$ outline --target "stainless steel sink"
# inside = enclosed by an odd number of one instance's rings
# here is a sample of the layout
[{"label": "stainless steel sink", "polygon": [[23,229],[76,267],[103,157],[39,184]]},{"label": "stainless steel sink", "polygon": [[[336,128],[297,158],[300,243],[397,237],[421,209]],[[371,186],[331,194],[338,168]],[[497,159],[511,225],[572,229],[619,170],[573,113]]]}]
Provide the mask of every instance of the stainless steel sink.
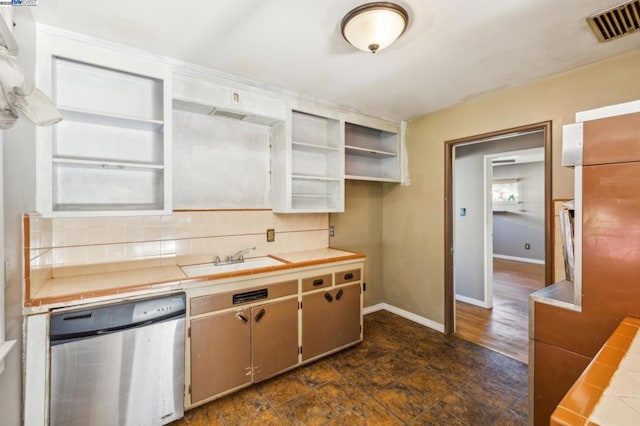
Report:
[{"label": "stainless steel sink", "polygon": [[261,268],[265,267],[281,265],[285,264],[285,263],[268,256],[263,257],[247,258],[242,262],[217,265],[214,263],[209,263],[185,266],[180,267],[187,277],[195,277],[208,275],[212,275],[230,272]]}]

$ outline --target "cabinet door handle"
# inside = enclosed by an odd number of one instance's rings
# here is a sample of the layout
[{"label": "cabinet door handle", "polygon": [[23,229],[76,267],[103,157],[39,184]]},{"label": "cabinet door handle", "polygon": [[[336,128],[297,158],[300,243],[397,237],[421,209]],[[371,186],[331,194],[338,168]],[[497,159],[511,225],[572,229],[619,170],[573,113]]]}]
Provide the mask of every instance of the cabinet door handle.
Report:
[{"label": "cabinet door handle", "polygon": [[327,292],[324,296],[325,298],[328,302],[332,302],[333,298],[331,294]]},{"label": "cabinet door handle", "polygon": [[242,312],[238,312],[236,315],[237,318],[241,320],[245,323],[249,322],[248,321],[248,319],[244,313]]},{"label": "cabinet door handle", "polygon": [[336,293],[335,299],[338,300],[342,297],[344,292],[343,289],[340,289],[337,294]]},{"label": "cabinet door handle", "polygon": [[344,275],[344,279],[347,280],[352,279],[354,277],[353,273],[348,273]]},{"label": "cabinet door handle", "polygon": [[263,308],[256,314],[255,319],[256,320],[254,321],[259,322],[265,314],[266,312],[264,308]]},{"label": "cabinet door handle", "polygon": [[313,286],[322,286],[324,284],[324,280],[322,279],[317,279],[313,281]]}]

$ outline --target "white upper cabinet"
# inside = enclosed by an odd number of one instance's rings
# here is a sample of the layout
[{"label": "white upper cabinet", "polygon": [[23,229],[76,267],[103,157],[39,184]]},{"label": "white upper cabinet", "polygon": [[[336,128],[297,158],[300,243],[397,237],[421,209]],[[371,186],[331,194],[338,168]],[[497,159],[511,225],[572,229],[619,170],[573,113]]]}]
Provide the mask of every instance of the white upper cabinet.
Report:
[{"label": "white upper cabinet", "polygon": [[289,127],[286,139],[272,142],[272,177],[273,211],[278,212],[344,212],[344,124],[338,119],[321,116],[304,111],[292,110],[288,121]]},{"label": "white upper cabinet", "polygon": [[349,179],[388,182],[400,182],[400,161],[401,155],[400,132],[391,126],[382,126],[374,127],[375,123],[368,126],[346,122],[345,127],[345,178]]},{"label": "white upper cabinet", "polygon": [[41,39],[38,52],[38,86],[51,97],[63,116],[63,121],[53,126],[37,129],[38,170],[37,209],[46,216],[121,215],[171,213],[171,153],[170,74],[157,64],[150,64],[139,58],[135,60],[129,55],[82,42],[44,34]]}]

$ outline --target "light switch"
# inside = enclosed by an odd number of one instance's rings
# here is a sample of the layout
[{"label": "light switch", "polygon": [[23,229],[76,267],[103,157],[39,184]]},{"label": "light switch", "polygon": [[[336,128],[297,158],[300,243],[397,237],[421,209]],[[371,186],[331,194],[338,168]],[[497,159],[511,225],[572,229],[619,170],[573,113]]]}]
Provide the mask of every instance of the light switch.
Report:
[{"label": "light switch", "polygon": [[466,208],[460,208],[460,216],[462,217],[466,216]]}]

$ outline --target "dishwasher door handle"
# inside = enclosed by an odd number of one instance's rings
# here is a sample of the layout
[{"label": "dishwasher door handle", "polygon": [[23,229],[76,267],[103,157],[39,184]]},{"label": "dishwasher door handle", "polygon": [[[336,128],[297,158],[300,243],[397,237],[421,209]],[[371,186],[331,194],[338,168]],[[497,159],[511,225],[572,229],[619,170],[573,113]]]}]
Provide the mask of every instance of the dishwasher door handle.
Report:
[{"label": "dishwasher door handle", "polygon": [[149,320],[149,321],[134,325],[127,325],[109,328],[103,329],[97,331],[96,334],[99,335],[109,334],[114,332],[146,326],[151,324],[155,322],[153,320]]}]

